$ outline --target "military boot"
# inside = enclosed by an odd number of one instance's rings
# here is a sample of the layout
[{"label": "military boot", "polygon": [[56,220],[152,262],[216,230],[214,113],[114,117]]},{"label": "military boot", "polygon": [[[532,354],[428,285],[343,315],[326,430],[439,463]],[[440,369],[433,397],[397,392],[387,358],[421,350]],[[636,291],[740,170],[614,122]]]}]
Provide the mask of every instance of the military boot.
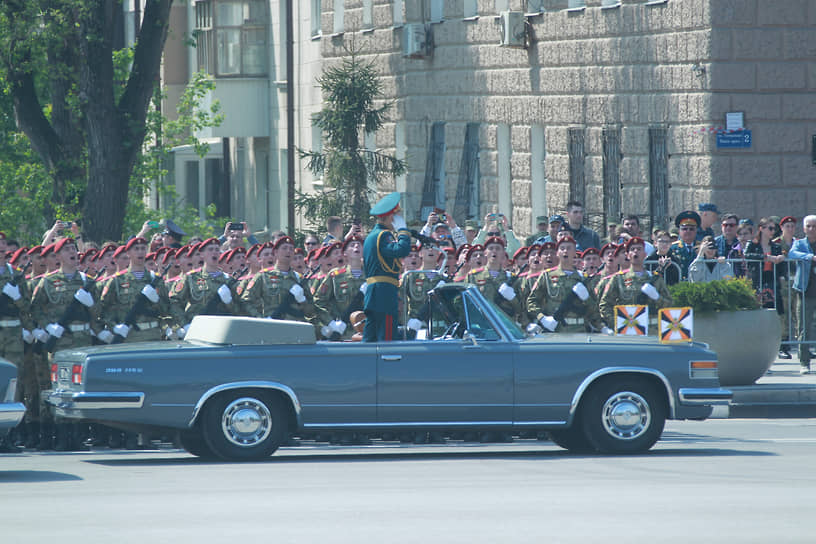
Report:
[{"label": "military boot", "polygon": [[28,427],[24,444],[24,447],[27,449],[32,450],[36,448],[39,442],[40,438],[40,425],[39,421],[32,421],[28,423]]},{"label": "military boot", "polygon": [[56,423],[54,449],[57,451],[70,451],[71,446],[72,432],[70,424],[63,422]]},{"label": "military boot", "polygon": [[37,449],[41,451],[49,451],[54,449],[54,435],[55,431],[53,422],[41,422],[40,426],[39,441]]}]

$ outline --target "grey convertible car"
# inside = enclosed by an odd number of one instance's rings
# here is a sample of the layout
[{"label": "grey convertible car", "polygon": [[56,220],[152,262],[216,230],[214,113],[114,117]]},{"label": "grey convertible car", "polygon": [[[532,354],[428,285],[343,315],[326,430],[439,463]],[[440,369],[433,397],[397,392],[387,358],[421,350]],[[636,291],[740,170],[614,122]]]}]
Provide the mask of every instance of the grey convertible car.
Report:
[{"label": "grey convertible car", "polygon": [[652,338],[615,337],[597,334],[552,334],[529,337],[472,285],[449,284],[430,291],[426,339],[372,344],[349,342],[317,342],[310,324],[236,317],[197,316],[184,342],[131,344],[58,352],[51,368],[53,388],[47,399],[61,416],[91,420],[140,432],[179,432],[183,447],[195,455],[234,460],[255,460],[269,456],[292,436],[344,431],[368,434],[418,432],[441,433],[547,431],[554,442],[574,452],[633,453],[648,450],[661,436],[666,419],[706,419],[715,404],[728,402],[732,393],[719,387],[716,355],[700,343],[662,345]]},{"label": "grey convertible car", "polygon": [[21,403],[14,401],[17,384],[17,370],[15,365],[8,361],[0,358],[0,439],[6,436],[12,429],[18,425],[24,416],[25,412],[25,406]]}]

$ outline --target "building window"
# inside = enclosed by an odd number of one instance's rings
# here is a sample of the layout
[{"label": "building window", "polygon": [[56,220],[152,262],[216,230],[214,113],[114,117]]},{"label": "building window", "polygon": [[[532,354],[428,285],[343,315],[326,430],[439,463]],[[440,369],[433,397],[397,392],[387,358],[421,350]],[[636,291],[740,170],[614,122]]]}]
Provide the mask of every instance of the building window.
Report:
[{"label": "building window", "polygon": [[420,219],[425,220],[434,207],[445,209],[446,203],[445,174],[445,155],[446,151],[445,134],[445,122],[433,122],[431,129],[430,139],[427,152],[425,178],[423,188],[420,213]]},{"label": "building window", "polygon": [[463,17],[466,19],[470,19],[478,17],[478,0],[464,0],[464,8]]},{"label": "building window", "polygon": [[368,30],[373,29],[373,0],[363,0],[362,23],[362,30]]},{"label": "building window", "polygon": [[322,32],[321,22],[322,12],[322,4],[321,0],[311,0],[311,36],[316,37],[320,36]]},{"label": "building window", "polygon": [[527,0],[526,7],[527,7],[526,14],[538,14],[544,12],[544,0]]},{"label": "building window", "polygon": [[498,212],[503,213],[510,217],[513,209],[511,204],[512,200],[512,159],[511,128],[509,124],[501,123],[496,126],[497,154],[498,199],[497,197]]},{"label": "building window", "polygon": [[266,3],[262,0],[204,0],[195,4],[197,43],[198,68],[218,77],[238,76],[243,77],[262,77],[268,74],[267,45],[267,27],[269,18]]},{"label": "building window", "polygon": [[334,0],[334,4],[333,31],[334,34],[340,34],[344,32],[344,0]]}]

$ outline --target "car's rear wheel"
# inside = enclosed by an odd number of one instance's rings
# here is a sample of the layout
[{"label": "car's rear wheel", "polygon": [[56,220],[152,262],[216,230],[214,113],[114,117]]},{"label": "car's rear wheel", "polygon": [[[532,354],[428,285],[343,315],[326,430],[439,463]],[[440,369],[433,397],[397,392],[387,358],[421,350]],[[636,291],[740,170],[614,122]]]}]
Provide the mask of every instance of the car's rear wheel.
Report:
[{"label": "car's rear wheel", "polygon": [[666,401],[654,386],[644,379],[614,379],[597,384],[587,392],[581,406],[581,421],[585,435],[590,445],[602,453],[622,454],[643,452],[651,448],[661,436],[667,415]]},{"label": "car's rear wheel", "polygon": [[572,427],[568,428],[548,431],[548,435],[551,441],[557,445],[573,453],[589,453],[594,451],[594,449],[587,439],[581,428],[576,423]]},{"label": "car's rear wheel", "polygon": [[190,430],[180,432],[180,441],[182,446],[188,453],[204,459],[212,459],[216,457],[213,451],[208,446],[201,433],[196,430]]},{"label": "car's rear wheel", "polygon": [[220,458],[233,461],[249,461],[263,459],[274,453],[287,437],[288,429],[287,412],[282,402],[273,396],[265,393],[254,392],[233,392],[216,397],[207,404],[202,422],[203,435],[207,446]]}]

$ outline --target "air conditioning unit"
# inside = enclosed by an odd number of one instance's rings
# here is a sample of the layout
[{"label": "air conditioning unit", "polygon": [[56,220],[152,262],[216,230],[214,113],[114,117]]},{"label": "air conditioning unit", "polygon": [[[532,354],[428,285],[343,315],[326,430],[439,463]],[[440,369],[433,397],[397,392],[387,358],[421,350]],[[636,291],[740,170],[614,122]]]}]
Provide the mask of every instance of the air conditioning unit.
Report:
[{"label": "air conditioning unit", "polygon": [[427,56],[428,52],[426,29],[425,25],[421,23],[410,23],[403,26],[403,57],[410,58],[423,58]]},{"label": "air conditioning unit", "polygon": [[526,48],[527,36],[527,22],[524,13],[520,11],[503,11],[500,13],[501,25],[501,46],[511,47]]}]

